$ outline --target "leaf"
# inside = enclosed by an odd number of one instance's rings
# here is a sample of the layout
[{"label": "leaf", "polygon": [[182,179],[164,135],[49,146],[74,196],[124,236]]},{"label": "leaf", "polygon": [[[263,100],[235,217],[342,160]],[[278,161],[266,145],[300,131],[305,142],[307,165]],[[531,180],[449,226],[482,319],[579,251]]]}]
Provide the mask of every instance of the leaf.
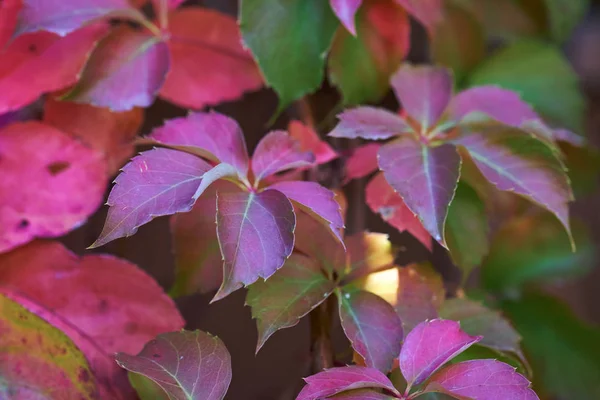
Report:
[{"label": "leaf", "polygon": [[136,107],[148,107],[153,103],[157,92],[163,84],[170,65],[168,46],[157,37],[125,26],[121,26],[112,30],[108,36],[101,40],[89,59],[76,86],[62,98],[71,101],[90,104],[99,107],[107,107],[114,111],[126,111]]},{"label": "leaf", "polygon": [[365,1],[357,16],[358,28],[358,35],[345,29],[338,29],[334,38],[328,61],[329,78],[332,83],[338,87],[341,92],[344,104],[357,104],[380,101],[389,89],[390,76],[397,70],[401,62],[408,53],[410,44],[410,24],[409,19],[404,9],[392,0]]},{"label": "leaf", "polygon": [[17,22],[17,18],[22,6],[21,0],[4,0],[0,5],[0,49],[5,48],[11,37],[16,26]]},{"label": "leaf", "polygon": [[328,399],[358,400],[392,400],[397,398],[393,397],[386,394],[367,389],[359,389],[345,392],[329,397]]},{"label": "leaf", "polygon": [[551,38],[560,43],[566,41],[570,36],[579,23],[583,20],[589,8],[590,4],[589,0],[544,0],[543,2],[547,9],[547,16],[546,16],[548,28]]},{"label": "leaf", "polygon": [[36,32],[41,30],[48,31],[64,36],[84,25],[97,19],[124,16],[133,19],[144,19],[143,15],[138,11],[130,7],[127,0],[84,0],[55,2],[46,0],[22,0],[23,5],[19,16],[19,20],[13,36],[18,36],[27,33]]},{"label": "leaf", "polygon": [[489,226],[486,213],[485,205],[474,189],[462,181],[458,186],[452,203],[448,212],[445,235],[452,260],[461,269],[463,282],[467,280],[473,269],[481,265],[483,259],[488,254],[490,245],[489,232]]},{"label": "leaf", "polygon": [[0,366],[0,374],[2,378],[0,385],[0,394],[4,398],[17,399],[35,399],[42,398],[52,400],[84,400],[99,399],[95,380],[84,356],[67,336],[4,295],[0,295],[0,350],[1,359]]},{"label": "leaf", "polygon": [[[63,38],[57,36],[48,32],[40,32],[16,38],[6,49],[0,41],[0,56],[2,60],[0,67],[0,90],[3,94],[0,99],[0,114],[16,110],[33,102],[41,95],[45,93],[65,88],[76,83],[89,56],[96,44],[107,32],[107,24],[95,24],[76,31]],[[52,64],[52,68],[47,67]]]},{"label": "leaf", "polygon": [[440,308],[440,318],[455,320],[459,322],[462,330],[470,335],[475,335],[484,337],[478,343],[479,346],[483,346],[501,353],[506,353],[509,355],[516,356],[524,366],[528,365],[520,347],[521,337],[519,334],[506,318],[498,311],[492,310],[477,302],[466,299],[455,298],[447,300]]},{"label": "leaf", "polygon": [[166,392],[162,390],[160,386],[153,381],[141,375],[136,374],[128,371],[128,376],[130,384],[135,390],[140,400],[170,400]]},{"label": "leaf", "polygon": [[196,292],[205,293],[218,289],[222,281],[222,260],[216,230],[216,209],[217,193],[234,193],[242,191],[237,186],[229,182],[222,180],[211,185],[196,202],[190,212],[174,214],[170,222],[173,244],[173,251],[175,259],[175,282],[170,292],[171,296],[177,297],[192,294]]},{"label": "leaf", "polygon": [[338,116],[340,121],[333,131],[328,134],[332,137],[340,137],[352,139],[357,138],[361,138],[373,140],[380,140],[403,134],[412,132],[412,128],[408,124],[405,119],[398,115],[384,109],[366,106],[363,106],[346,110]]},{"label": "leaf", "polygon": [[481,277],[483,285],[490,291],[511,291],[522,288],[528,282],[553,279],[572,276],[581,276],[593,268],[596,251],[586,227],[579,221],[575,220],[572,225],[574,240],[577,246],[577,251],[573,252],[569,243],[569,239],[558,222],[546,212],[514,218],[504,223],[493,237],[489,254],[485,259],[482,266]]},{"label": "leaf", "polygon": [[289,200],[282,193],[275,190],[268,190],[258,193],[253,192],[245,193],[225,193],[217,196],[217,233],[224,262],[223,282],[213,301],[220,300],[239,288],[253,283],[259,278],[267,279],[275,273],[282,266],[293,250],[296,220],[293,208]]},{"label": "leaf", "polygon": [[402,198],[408,208],[413,211],[433,238],[445,246],[445,241],[443,237],[445,222],[449,206],[454,196],[460,173],[461,160],[455,147],[449,144],[443,144],[436,147],[429,147],[411,138],[400,138],[380,148],[378,156],[379,165],[387,181]]},{"label": "leaf", "polygon": [[252,156],[252,170],[255,176],[257,182],[276,173],[295,168],[312,166],[315,162],[315,158],[313,154],[309,152],[302,152],[299,142],[294,139],[285,131],[278,130],[276,131],[271,131],[260,140]]},{"label": "leaf", "polygon": [[350,366],[345,367],[331,368],[312,376],[305,378],[307,384],[301,391],[296,400],[317,400],[325,398],[347,391],[356,389],[369,388],[384,389],[398,396],[400,395],[393,385],[385,375],[376,369],[366,367]]},{"label": "leaf", "polygon": [[600,338],[600,331],[595,326],[591,326],[576,317],[566,304],[548,295],[533,292],[524,295],[519,301],[506,301],[502,303],[502,308],[523,338],[523,347],[531,364],[535,378],[534,388],[544,398],[597,398],[600,394],[600,383],[597,378],[600,371],[600,350],[597,345]]},{"label": "leaf", "polygon": [[363,1],[364,0],[330,0],[331,7],[336,15],[345,27],[352,35],[356,36],[355,16],[357,12]]},{"label": "leaf", "polygon": [[44,104],[44,114],[43,121],[82,141],[103,154],[107,165],[107,173],[111,175],[117,172],[126,162],[134,152],[134,145],[133,141],[141,127],[144,117],[143,109],[137,108],[121,113],[114,113],[107,109],[94,107],[88,105],[57,101],[48,97]]},{"label": "leaf", "polygon": [[318,220],[324,225],[329,227],[333,236],[343,244],[342,232],[344,225],[340,204],[335,200],[335,193],[315,182],[301,181],[283,181],[269,186],[270,189],[274,189],[282,193],[289,199],[299,206],[310,215]]},{"label": "leaf", "polygon": [[403,6],[407,11],[431,32],[435,26],[442,18],[442,13],[443,5],[441,0],[394,0],[399,4]]},{"label": "leaf", "polygon": [[249,47],[258,63],[267,84],[277,92],[280,100],[279,110],[285,108],[289,103],[318,88],[323,79],[324,59],[331,42],[338,23],[327,1],[319,0],[242,0],[240,8],[240,26],[245,44]]},{"label": "leaf", "polygon": [[22,123],[14,123],[0,130],[0,155],[3,171],[11,171],[0,176],[0,201],[2,208],[0,215],[0,253],[28,242],[37,237],[56,237],[64,234],[84,223],[89,216],[95,212],[103,199],[106,182],[105,167],[101,154],[84,146],[55,128],[33,121]]},{"label": "leaf", "polygon": [[460,330],[460,325],[455,321],[436,319],[423,322],[418,325],[406,336],[399,359],[401,370],[410,387],[421,384],[436,371],[457,355],[482,339],[480,336],[471,336]]},{"label": "leaf", "polygon": [[366,185],[366,202],[373,212],[377,213],[389,224],[401,232],[406,231],[412,235],[431,251],[432,249],[432,241],[430,235],[416,216],[406,205],[398,193],[397,194],[384,177],[383,173],[379,173]]},{"label": "leaf", "polygon": [[[585,103],[583,96],[579,88],[578,78],[568,62],[557,48],[549,44],[529,39],[517,41],[509,46],[498,51],[490,57],[470,76],[469,86],[477,86],[494,84],[519,93],[524,101],[530,104],[546,119],[553,125],[565,127],[576,132],[582,132]],[[562,101],[555,101],[558,97]]]},{"label": "leaf", "polygon": [[263,84],[262,78],[249,52],[243,48],[238,27],[234,18],[209,9],[188,7],[169,13],[169,38],[167,42],[171,58],[171,67],[164,84],[160,90],[160,96],[185,108],[200,109],[208,105],[214,105],[226,101],[236,100],[246,92],[259,89]]},{"label": "leaf", "polygon": [[234,119],[222,114],[211,111],[207,112],[191,113],[184,117],[165,121],[164,125],[153,130],[149,137],[152,143],[160,144],[195,154],[216,163],[220,162],[230,164],[237,169],[240,177],[246,177],[248,171],[249,159],[244,136],[240,126]]},{"label": "leaf", "polygon": [[390,371],[400,352],[403,336],[402,323],[391,305],[377,295],[364,291],[343,291],[338,295],[340,320],[345,333],[355,350],[364,360],[367,367],[375,368],[385,373]]},{"label": "leaf", "polygon": [[380,146],[378,143],[369,143],[353,148],[345,160],[345,169],[344,182],[348,182],[354,179],[358,179],[366,177],[379,169],[377,160],[377,156]]},{"label": "leaf", "polygon": [[502,400],[506,399],[525,400],[540,400],[530,386],[530,382],[523,376],[516,372],[512,366],[495,360],[472,360],[448,366],[433,376],[425,389],[427,391],[437,391],[464,398],[487,400]]},{"label": "leaf", "polygon": [[224,398],[232,378],[231,361],[229,353],[220,339],[197,330],[165,333],[159,335],[145,346],[139,354],[135,356],[122,353],[117,354],[117,363],[123,368],[150,379],[164,390],[170,399],[179,400],[220,400]]},{"label": "leaf", "polygon": [[294,139],[300,143],[300,149],[303,151],[309,151],[313,153],[316,159],[315,161],[317,165],[325,164],[339,157],[338,153],[325,141],[321,140],[319,136],[315,130],[299,121],[291,120],[288,126],[289,135]]},{"label": "leaf", "polygon": [[179,151],[167,149],[155,149],[142,153],[124,167],[121,174],[115,179],[115,184],[106,202],[110,206],[104,227],[99,237],[90,247],[99,247],[117,238],[131,236],[136,232],[138,227],[150,221],[155,217],[189,211],[195,202],[193,197],[201,182],[204,173],[210,170],[211,166],[200,158]]},{"label": "leaf", "polygon": [[445,68],[439,67],[413,66],[405,63],[391,78],[391,84],[398,99],[401,103],[404,111],[420,124],[423,133],[434,126],[446,108],[452,96],[453,84],[453,79],[451,71]]},{"label": "leaf", "polygon": [[458,139],[457,143],[465,147],[481,173],[499,190],[510,191],[523,196],[551,212],[558,218],[565,228],[569,232],[568,202],[573,198],[564,166],[549,146],[521,130],[500,125],[490,124],[483,124],[469,127],[470,132]]},{"label": "leaf", "polygon": [[299,254],[292,254],[282,267],[272,277],[265,281],[258,281],[250,286],[246,299],[246,304],[252,308],[252,317],[257,320],[258,336],[257,353],[273,333],[281,329],[296,326],[300,319],[318,306],[331,294],[335,286],[334,282],[327,279],[320,269],[316,261]]}]

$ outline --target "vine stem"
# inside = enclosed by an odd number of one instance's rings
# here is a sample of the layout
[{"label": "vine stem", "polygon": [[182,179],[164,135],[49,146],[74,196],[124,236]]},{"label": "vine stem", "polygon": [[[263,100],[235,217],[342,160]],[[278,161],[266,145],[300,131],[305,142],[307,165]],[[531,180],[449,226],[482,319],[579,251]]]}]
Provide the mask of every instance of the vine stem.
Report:
[{"label": "vine stem", "polygon": [[311,335],[311,375],[322,371],[327,368],[334,367],[334,360],[331,340],[330,329],[333,311],[335,308],[335,298],[331,296],[310,313]]}]

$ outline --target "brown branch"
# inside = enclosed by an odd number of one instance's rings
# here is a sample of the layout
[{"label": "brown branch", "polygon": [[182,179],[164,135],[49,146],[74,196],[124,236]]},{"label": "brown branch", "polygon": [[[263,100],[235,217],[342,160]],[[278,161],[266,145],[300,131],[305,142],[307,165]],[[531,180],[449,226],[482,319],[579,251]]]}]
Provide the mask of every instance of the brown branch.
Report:
[{"label": "brown branch", "polygon": [[334,367],[334,361],[330,330],[333,310],[335,309],[335,297],[331,295],[328,299],[310,313],[311,333],[311,375],[320,372],[324,369]]}]

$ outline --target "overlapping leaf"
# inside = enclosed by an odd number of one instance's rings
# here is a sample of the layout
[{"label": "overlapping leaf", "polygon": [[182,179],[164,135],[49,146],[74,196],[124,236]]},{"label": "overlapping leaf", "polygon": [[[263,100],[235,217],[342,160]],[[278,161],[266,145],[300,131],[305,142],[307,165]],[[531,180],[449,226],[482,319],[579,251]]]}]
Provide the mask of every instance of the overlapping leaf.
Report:
[{"label": "overlapping leaf", "polygon": [[331,6],[336,15],[349,32],[356,37],[356,30],[355,17],[356,13],[364,0],[330,0]]},{"label": "overlapping leaf", "polygon": [[310,152],[302,152],[299,143],[295,140],[285,131],[272,131],[265,135],[261,140],[257,146],[252,157],[252,169],[257,181],[283,171],[297,168],[310,166],[314,163],[315,159],[314,155]]},{"label": "overlapping leaf", "polygon": [[310,151],[314,154],[316,164],[324,164],[337,158],[338,156],[337,152],[326,142],[320,139],[316,131],[315,130],[299,121],[292,120],[288,126],[288,131],[291,137],[298,141],[302,151]]}]

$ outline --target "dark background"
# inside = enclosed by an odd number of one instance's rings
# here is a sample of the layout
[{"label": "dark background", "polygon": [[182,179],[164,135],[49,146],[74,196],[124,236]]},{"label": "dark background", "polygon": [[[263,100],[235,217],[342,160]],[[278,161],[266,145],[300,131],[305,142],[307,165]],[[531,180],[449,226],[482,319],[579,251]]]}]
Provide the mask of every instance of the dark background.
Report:
[{"label": "dark background", "polygon": [[[244,306],[245,290],[240,290],[225,299],[209,305],[213,294],[188,296],[175,300],[187,321],[187,329],[201,329],[217,335],[222,339],[231,353],[233,362],[233,380],[227,399],[269,400],[290,399],[302,385],[301,377],[309,373],[309,328],[306,318],[296,327],[280,331],[271,338],[258,355],[254,354],[257,336],[255,324],[250,315],[250,309]],[[589,14],[574,33],[564,50],[581,78],[582,86],[589,101],[587,117],[587,134],[593,144],[600,145],[600,2],[595,2]],[[173,281],[173,263],[168,218],[159,218],[140,228],[134,237],[118,240],[98,250],[100,252],[110,252],[134,262],[154,276],[165,289],[169,288]],[[266,125],[277,105],[277,99],[272,91],[264,89],[259,92],[248,94],[240,101],[215,108],[238,120],[247,135],[248,144],[251,149],[267,130]],[[592,273],[578,280],[555,284],[552,290],[570,303],[580,317],[594,324],[600,323],[600,270],[598,262]],[[393,242],[407,245],[406,261],[429,259],[442,271],[446,279],[451,283],[458,277],[442,249],[436,248],[433,254],[429,254],[418,242],[408,235],[394,232],[376,216],[365,210],[358,210],[366,213],[366,227],[357,226],[355,221],[349,220],[350,229],[357,230],[363,228],[391,233]],[[577,200],[572,208],[573,214],[581,217],[589,226],[596,244],[600,244],[600,191],[596,190],[594,194]],[[83,254],[87,246],[92,243],[101,231],[106,213],[105,206],[83,227],[71,233],[64,241],[75,251]],[[184,115],[188,112],[158,99],[153,106],[146,110],[146,121],[141,133],[147,133],[165,119]],[[217,9],[235,15],[237,11],[237,0],[206,0],[186,2]],[[425,61],[424,35],[421,28],[414,26],[411,61]],[[313,103],[316,113],[326,113],[335,103],[336,97],[326,92],[315,98]],[[274,126],[285,128],[290,115],[282,115]],[[347,189],[358,195],[362,189],[360,182]],[[336,347],[343,348],[343,338],[337,328]]]}]

